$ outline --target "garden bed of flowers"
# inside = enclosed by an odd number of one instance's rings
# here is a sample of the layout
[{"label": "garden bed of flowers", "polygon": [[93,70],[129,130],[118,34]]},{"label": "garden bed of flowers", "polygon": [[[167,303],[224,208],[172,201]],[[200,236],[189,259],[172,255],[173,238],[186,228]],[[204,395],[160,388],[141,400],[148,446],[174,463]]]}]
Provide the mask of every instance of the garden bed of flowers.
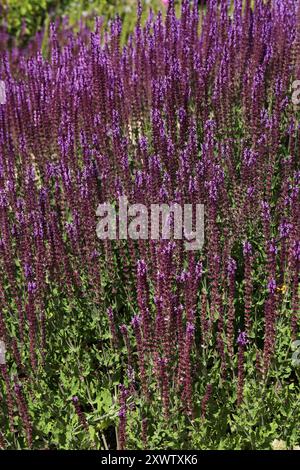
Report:
[{"label": "garden bed of flowers", "polygon": [[[0,107],[0,316],[0,448],[7,449],[253,449],[294,448],[300,444],[299,346],[300,190],[299,102],[300,76],[300,4],[295,0],[258,0],[208,1],[204,10],[196,1],[181,0],[180,13],[176,14],[173,0],[143,21],[139,2],[134,30],[123,44],[122,21],[117,17],[105,26],[99,17],[92,32],[83,22],[75,33],[65,19],[50,24],[46,45],[40,32],[24,47],[10,46],[6,33],[0,35],[0,80],[5,86]],[[97,207],[126,196],[130,204],[188,204],[204,206],[204,244],[201,250],[185,250],[184,239],[100,239],[97,235]]]}]

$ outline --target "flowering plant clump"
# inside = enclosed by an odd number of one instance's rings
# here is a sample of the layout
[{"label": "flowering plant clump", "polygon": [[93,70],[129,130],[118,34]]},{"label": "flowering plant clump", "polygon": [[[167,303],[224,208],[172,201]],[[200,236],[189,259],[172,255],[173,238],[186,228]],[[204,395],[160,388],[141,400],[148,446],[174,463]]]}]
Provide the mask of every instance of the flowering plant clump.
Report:
[{"label": "flowering plant clump", "polygon": [[[163,14],[151,15],[142,23],[142,9],[138,1],[137,24],[125,45],[121,47],[122,23],[117,16],[105,31],[98,17],[92,33],[84,26],[74,34],[66,22],[51,24],[47,52],[42,54],[42,39],[38,37],[24,50],[5,47],[5,37],[0,38],[0,79],[5,85],[5,103],[0,105],[0,339],[2,346],[0,370],[0,444],[1,448],[68,449],[269,449],[282,437],[287,448],[299,445],[299,378],[297,366],[292,366],[292,343],[299,335],[300,196],[299,109],[292,101],[293,83],[300,75],[300,5],[296,0],[252,1],[235,0],[233,10],[226,1],[209,0],[203,10],[196,1],[181,0],[181,14],[177,17],[173,0],[168,1]],[[183,238],[97,238],[97,209],[100,204],[114,204],[121,197],[150,209],[151,204],[205,205],[205,241],[201,250],[186,251]],[[175,230],[174,218],[170,217],[170,227]]]}]

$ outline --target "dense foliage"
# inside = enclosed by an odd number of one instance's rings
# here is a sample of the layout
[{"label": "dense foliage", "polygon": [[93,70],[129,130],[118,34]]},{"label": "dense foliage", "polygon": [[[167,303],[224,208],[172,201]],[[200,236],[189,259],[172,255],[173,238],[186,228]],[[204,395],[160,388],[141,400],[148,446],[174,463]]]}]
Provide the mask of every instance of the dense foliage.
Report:
[{"label": "dense foliage", "polygon": [[[0,339],[7,345],[6,364],[0,365],[0,446],[4,448],[63,449],[121,448],[132,449],[270,449],[275,439],[291,449],[300,443],[299,378],[297,363],[292,361],[292,344],[299,332],[300,201],[299,111],[291,100],[293,80],[300,77],[300,8],[296,0],[254,1],[235,0],[232,14],[225,1],[210,0],[205,11],[198,9],[198,2],[182,1],[180,17],[176,16],[171,0],[165,18],[151,14],[143,27],[140,7],[135,31],[121,48],[122,22],[116,18],[106,33],[99,18],[92,33],[83,25],[74,35],[66,22],[59,28],[51,24],[47,54],[41,54],[41,37],[35,38],[25,50],[6,48],[3,36],[0,60],[0,78],[6,85],[6,104],[0,106]],[[186,251],[182,240],[98,240],[96,233],[98,203],[116,201],[119,195],[126,195],[131,203],[202,203],[205,207],[205,244],[202,251]]]},{"label": "dense foliage", "polygon": [[6,26],[7,32],[10,34],[25,36],[27,34],[32,34],[38,30],[42,25],[47,15],[48,9],[56,3],[59,3],[52,0],[4,0],[0,8],[0,17],[2,26]]}]

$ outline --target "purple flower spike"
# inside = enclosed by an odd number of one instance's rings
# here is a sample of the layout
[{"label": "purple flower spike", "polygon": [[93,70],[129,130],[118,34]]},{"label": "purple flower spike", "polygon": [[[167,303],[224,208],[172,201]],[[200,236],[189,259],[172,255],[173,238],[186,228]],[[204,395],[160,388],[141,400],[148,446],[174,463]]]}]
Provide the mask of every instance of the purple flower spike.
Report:
[{"label": "purple flower spike", "polygon": [[294,240],[293,249],[293,256],[296,262],[300,262],[300,240],[296,240],[295,242]]},{"label": "purple flower spike", "polygon": [[139,277],[141,277],[146,276],[147,272],[147,266],[144,260],[138,260],[137,265],[137,273]]},{"label": "purple flower spike", "polygon": [[268,288],[269,293],[274,294],[276,290],[276,283],[275,279],[271,279],[268,283],[267,290]]},{"label": "purple flower spike", "polygon": [[239,330],[239,334],[237,340],[237,344],[245,347],[248,343],[249,345],[249,340],[248,340],[246,332],[244,331]]},{"label": "purple flower spike", "polygon": [[246,256],[251,256],[252,254],[252,246],[250,242],[249,241],[245,241],[244,243],[243,241],[243,254],[246,258]]},{"label": "purple flower spike", "polygon": [[139,328],[141,325],[141,317],[139,315],[135,315],[137,316],[134,316],[131,322],[132,326],[135,328]]},{"label": "purple flower spike", "polygon": [[229,257],[227,266],[227,270],[229,275],[234,275],[236,271],[237,267],[236,261],[233,258]]}]

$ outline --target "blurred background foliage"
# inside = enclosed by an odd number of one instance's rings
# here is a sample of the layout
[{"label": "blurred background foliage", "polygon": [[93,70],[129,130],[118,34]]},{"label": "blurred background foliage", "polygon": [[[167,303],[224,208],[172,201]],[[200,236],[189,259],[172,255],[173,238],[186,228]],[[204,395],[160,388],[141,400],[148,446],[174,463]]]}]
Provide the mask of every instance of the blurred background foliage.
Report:
[{"label": "blurred background foliage", "polygon": [[2,26],[6,28],[9,34],[15,37],[23,37],[26,35],[33,35],[37,30],[41,28],[50,9],[61,3],[67,3],[65,2],[60,2],[49,0],[3,0],[0,13]]},{"label": "blurred background foliage", "polygon": [[[11,37],[17,40],[18,44],[26,43],[27,40],[44,27],[47,29],[49,22],[58,18],[68,17],[70,24],[76,27],[80,21],[84,21],[88,25],[93,27],[95,16],[102,16],[107,22],[118,14],[123,22],[123,41],[133,29],[135,23],[136,15],[137,0],[2,0],[0,7],[0,25]],[[142,0],[144,18],[146,17],[151,7],[154,12],[166,9],[166,2],[163,0]]]}]

